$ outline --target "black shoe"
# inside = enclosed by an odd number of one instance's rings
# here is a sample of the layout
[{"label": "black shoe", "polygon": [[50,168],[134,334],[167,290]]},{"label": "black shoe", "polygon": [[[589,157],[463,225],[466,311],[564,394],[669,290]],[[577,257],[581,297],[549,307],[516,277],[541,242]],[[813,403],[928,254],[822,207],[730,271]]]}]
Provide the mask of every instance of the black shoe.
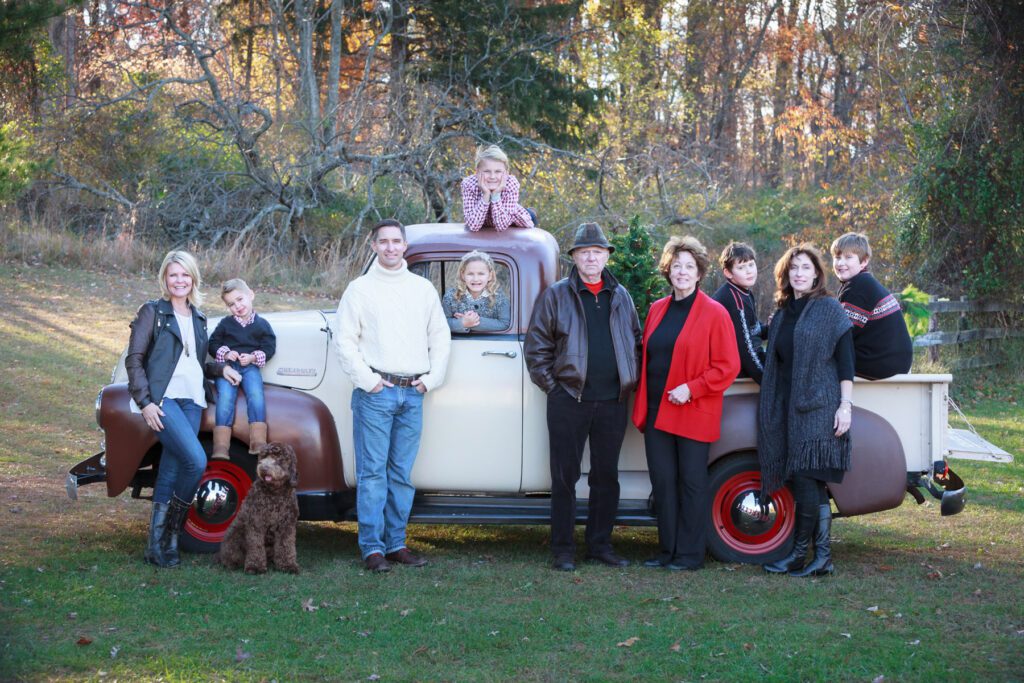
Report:
[{"label": "black shoe", "polygon": [[576,567],[573,555],[568,553],[559,553],[554,556],[552,562],[552,568],[559,571],[566,571],[568,572],[575,571]]},{"label": "black shoe", "polygon": [[659,556],[656,556],[643,561],[642,565],[647,568],[661,568],[665,567],[667,563]]},{"label": "black shoe", "polygon": [[180,558],[178,547],[179,534],[185,523],[192,501],[187,502],[173,495],[168,507],[166,522],[161,540],[161,547],[168,567],[179,566]]},{"label": "black shoe", "polygon": [[796,515],[794,544],[789,554],[775,562],[762,565],[763,570],[770,574],[782,574],[792,571],[799,571],[804,565],[807,553],[817,520],[817,511],[813,509],[805,510],[806,506],[798,505]]},{"label": "black shoe", "polygon": [[674,571],[696,571],[703,568],[703,564],[696,564],[698,565],[676,562],[671,562],[665,566],[667,570]]},{"label": "black shoe", "polygon": [[161,545],[167,519],[168,503],[153,502],[151,525],[149,532],[147,547],[144,554],[144,559],[146,563],[155,565],[159,567],[168,567],[168,562]]},{"label": "black shoe", "polygon": [[832,575],[834,571],[834,566],[831,559],[830,540],[830,534],[832,517],[830,504],[819,505],[818,512],[817,528],[815,534],[815,555],[813,560],[801,569],[788,572],[790,576],[799,577]]},{"label": "black shoe", "polygon": [[587,554],[587,559],[597,561],[608,566],[621,568],[629,566],[629,560],[618,555],[610,549],[605,551]]}]

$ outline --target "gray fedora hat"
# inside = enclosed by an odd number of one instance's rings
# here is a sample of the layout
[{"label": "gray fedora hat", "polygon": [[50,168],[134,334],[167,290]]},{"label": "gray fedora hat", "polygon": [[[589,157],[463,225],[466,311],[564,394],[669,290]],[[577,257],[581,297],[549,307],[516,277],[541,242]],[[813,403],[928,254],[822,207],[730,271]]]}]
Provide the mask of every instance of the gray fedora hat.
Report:
[{"label": "gray fedora hat", "polygon": [[601,247],[607,249],[610,253],[614,251],[614,247],[608,242],[602,229],[597,223],[591,222],[580,224],[576,231],[573,245],[569,248],[568,253],[572,253],[575,249],[583,247]]}]

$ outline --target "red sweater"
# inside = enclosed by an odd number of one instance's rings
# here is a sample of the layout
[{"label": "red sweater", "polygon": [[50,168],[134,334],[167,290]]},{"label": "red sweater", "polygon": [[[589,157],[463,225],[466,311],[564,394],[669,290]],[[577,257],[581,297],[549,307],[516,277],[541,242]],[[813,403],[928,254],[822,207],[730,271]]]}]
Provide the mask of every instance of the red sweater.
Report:
[{"label": "red sweater", "polygon": [[[699,290],[691,310],[676,341],[666,384],[666,391],[662,396],[655,427],[665,432],[703,442],[715,442],[719,437],[724,392],[738,375],[740,364],[734,329],[728,313],[725,308]],[[647,416],[647,360],[648,340],[665,315],[671,298],[666,297],[653,303],[645,323],[643,338],[643,353],[639,386],[637,390],[632,419],[637,428],[644,432]],[[693,397],[686,404],[678,405],[670,403],[667,398],[667,391],[686,383]]]}]

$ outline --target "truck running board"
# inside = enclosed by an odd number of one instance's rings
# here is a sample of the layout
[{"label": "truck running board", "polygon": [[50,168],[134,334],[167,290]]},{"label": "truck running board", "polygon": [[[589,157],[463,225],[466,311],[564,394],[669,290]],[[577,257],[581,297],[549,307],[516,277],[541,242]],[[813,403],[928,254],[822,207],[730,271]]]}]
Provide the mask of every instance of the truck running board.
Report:
[{"label": "truck running board", "polygon": [[[436,495],[417,495],[414,500],[410,521],[415,523],[438,524],[466,523],[471,524],[550,524],[550,497],[496,497]],[[648,507],[648,500],[621,500],[616,518],[616,524],[636,526],[647,526],[657,524]],[[579,524],[586,521],[588,508],[585,500],[577,503],[576,517]]]}]

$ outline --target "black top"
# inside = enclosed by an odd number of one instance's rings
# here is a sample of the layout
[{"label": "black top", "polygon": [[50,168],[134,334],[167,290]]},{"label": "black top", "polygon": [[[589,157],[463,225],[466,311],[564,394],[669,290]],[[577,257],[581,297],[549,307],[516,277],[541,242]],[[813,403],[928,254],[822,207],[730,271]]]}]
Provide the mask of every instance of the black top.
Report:
[{"label": "black top", "polygon": [[648,409],[650,413],[650,420],[656,419],[662,396],[666,389],[667,378],[671,365],[673,352],[678,338],[684,326],[696,297],[697,288],[690,295],[678,300],[674,298],[670,301],[663,318],[649,338],[647,344],[647,358],[646,362]]},{"label": "black top", "polygon": [[912,342],[898,301],[870,272],[864,271],[841,285],[838,297],[853,325],[853,334],[856,374],[869,379],[882,379],[910,371],[913,358]]},{"label": "black top", "polygon": [[578,292],[582,305],[587,331],[587,365],[585,381],[580,400],[594,401],[605,400],[618,400],[620,391],[619,376],[610,326],[611,300],[612,293],[606,281],[597,295],[592,294],[581,279]]},{"label": "black top", "polygon": [[[809,299],[809,297],[792,298],[783,309],[775,314],[784,316],[776,339],[775,352],[779,370],[779,393],[788,400],[791,386],[794,354],[794,328]],[[849,329],[837,342],[833,356],[840,381],[848,380],[852,381],[854,377],[853,345],[851,333]]]},{"label": "black top", "polygon": [[760,384],[763,374],[765,358],[763,339],[764,330],[758,319],[755,299],[750,291],[727,281],[714,294],[712,298],[726,308],[730,315],[736,334],[741,366],[739,377],[748,377]]},{"label": "black top", "polygon": [[231,314],[221,319],[209,340],[210,349],[215,354],[220,347],[226,346],[231,350],[240,353],[251,353],[257,350],[263,351],[268,361],[276,352],[276,335],[268,322],[257,314],[254,314],[254,321],[243,328]]}]

